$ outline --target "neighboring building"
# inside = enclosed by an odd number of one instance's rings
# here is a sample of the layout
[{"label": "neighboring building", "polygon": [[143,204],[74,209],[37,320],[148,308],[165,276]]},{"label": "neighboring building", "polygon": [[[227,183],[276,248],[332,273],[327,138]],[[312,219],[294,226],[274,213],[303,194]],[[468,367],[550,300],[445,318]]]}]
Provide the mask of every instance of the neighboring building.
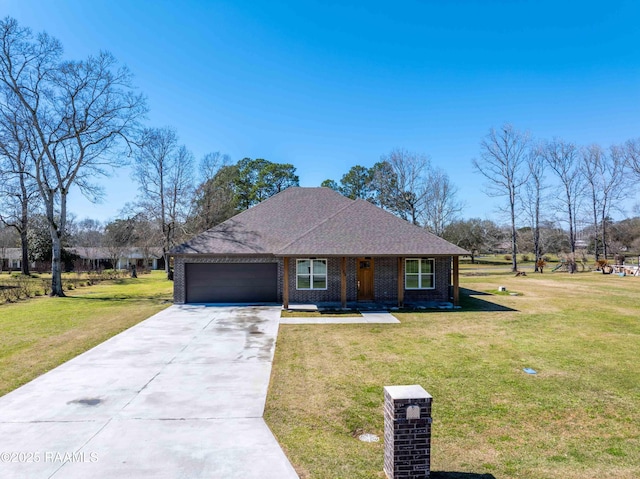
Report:
[{"label": "neighboring building", "polygon": [[20,271],[22,264],[22,248],[0,248],[0,271]]},{"label": "neighboring building", "polygon": [[356,301],[399,304],[458,301],[458,258],[468,252],[364,200],[351,200],[328,188],[310,188],[292,187],[233,217],[172,250],[170,254],[174,259],[174,302],[179,303],[235,303],[280,302],[286,307],[291,303],[337,303],[343,307]]},{"label": "neighboring building", "polygon": [[87,268],[96,270],[101,268],[114,269],[130,269],[131,265],[135,264],[137,268],[142,268],[155,270],[160,269],[164,269],[164,259],[161,248],[151,248],[147,249],[136,247],[123,248],[115,250],[105,247],[73,247],[66,250],[77,255],[85,264]]},{"label": "neighboring building", "polygon": [[[124,248],[116,252],[104,247],[73,247],[65,249],[70,253],[77,255],[86,268],[91,270],[106,269],[129,269],[134,263],[138,269],[164,269],[165,262],[161,247],[147,249],[134,247],[130,248]],[[0,271],[17,271],[21,269],[22,252],[21,248],[0,248]],[[29,267],[35,268],[38,264],[50,270],[50,264],[32,262]]]}]

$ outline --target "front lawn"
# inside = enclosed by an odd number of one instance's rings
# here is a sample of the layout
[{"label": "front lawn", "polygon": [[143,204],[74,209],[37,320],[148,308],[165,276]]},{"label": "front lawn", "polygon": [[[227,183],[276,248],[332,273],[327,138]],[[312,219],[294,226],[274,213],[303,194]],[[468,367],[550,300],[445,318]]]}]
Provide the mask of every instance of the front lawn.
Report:
[{"label": "front lawn", "polygon": [[[640,478],[640,278],[584,273],[529,274],[524,277],[492,273],[461,278],[462,311],[399,313],[400,325],[281,325],[265,417],[302,478],[383,478],[383,385],[421,384],[433,397],[432,478],[538,478]],[[378,443],[362,443],[356,438],[363,431],[381,436]],[[520,296],[489,294],[501,286]],[[536,370],[536,375],[525,374],[524,367]]]},{"label": "front lawn", "polygon": [[0,396],[145,319],[170,305],[173,283],[167,280],[164,272],[155,271],[150,274],[141,275],[138,279],[119,279],[68,291],[66,298],[37,297],[24,301],[0,305]]}]

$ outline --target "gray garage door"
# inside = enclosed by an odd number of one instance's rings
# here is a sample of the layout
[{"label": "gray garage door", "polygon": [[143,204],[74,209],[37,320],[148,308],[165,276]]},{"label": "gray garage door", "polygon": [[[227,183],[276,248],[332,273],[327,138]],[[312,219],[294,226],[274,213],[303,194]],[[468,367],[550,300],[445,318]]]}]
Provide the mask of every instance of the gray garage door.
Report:
[{"label": "gray garage door", "polygon": [[238,303],[261,302],[277,302],[277,263],[221,263],[219,264],[185,264],[186,294],[186,303]]}]

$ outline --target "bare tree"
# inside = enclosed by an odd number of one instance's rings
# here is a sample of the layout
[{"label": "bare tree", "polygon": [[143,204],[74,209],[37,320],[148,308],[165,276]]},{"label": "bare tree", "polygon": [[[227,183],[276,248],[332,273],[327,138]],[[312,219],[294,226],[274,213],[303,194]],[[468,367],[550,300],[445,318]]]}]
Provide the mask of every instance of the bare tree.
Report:
[{"label": "bare tree", "polygon": [[146,216],[154,221],[162,233],[162,246],[165,259],[165,270],[169,274],[169,264],[167,260],[167,253],[177,242],[179,230],[183,225],[188,215],[192,197],[193,182],[192,180],[193,156],[184,145],[178,145],[178,138],[176,132],[171,128],[150,128],[144,131],[142,143],[135,158],[134,177],[139,185],[139,204]]},{"label": "bare tree", "polygon": [[7,226],[14,228],[20,237],[21,247],[21,273],[29,276],[28,231],[29,215],[32,208],[37,201],[38,192],[29,158],[28,147],[22,126],[18,120],[19,118],[17,110],[12,104],[11,94],[4,89],[5,96],[0,107],[0,222]]},{"label": "bare tree", "polygon": [[197,187],[194,196],[192,213],[189,219],[189,226],[190,232],[196,233],[201,232],[218,224],[228,219],[236,214],[238,208],[237,197],[235,193],[235,183],[238,176],[238,169],[237,165],[222,165],[213,177],[209,178]]},{"label": "bare tree", "polygon": [[393,200],[388,200],[384,202],[393,202],[396,206],[397,214],[415,224],[424,213],[430,193],[428,178],[430,170],[430,160],[427,155],[411,152],[404,149],[394,149],[387,155],[381,157],[381,162],[388,164],[393,180],[387,186],[387,193],[392,196]]},{"label": "bare tree", "polygon": [[433,233],[441,237],[447,225],[451,223],[462,210],[463,206],[461,202],[457,200],[457,187],[450,180],[447,174],[442,170],[438,168],[436,169],[431,169],[427,179],[428,187],[428,196],[422,216],[424,226]]},{"label": "bare tree", "polygon": [[448,224],[444,230],[443,237],[447,240],[465,249],[470,252],[471,259],[471,263],[474,264],[476,255],[481,252],[493,252],[497,246],[503,239],[503,235],[501,229],[491,220],[483,220],[479,218],[472,218],[467,220],[455,220]]},{"label": "bare tree", "polygon": [[135,229],[135,218],[131,218],[117,219],[105,226],[104,243],[109,254],[110,261],[114,270],[124,266],[118,264],[119,260],[125,256],[129,252],[130,248],[138,239]]},{"label": "bare tree", "polygon": [[189,234],[195,234],[203,231],[229,218],[235,214],[235,205],[234,180],[237,176],[237,168],[231,165],[231,159],[229,155],[214,152],[206,154],[199,163],[200,184],[195,188],[191,210],[191,214],[187,221]]},{"label": "bare tree", "polygon": [[102,192],[93,180],[108,173],[107,168],[122,165],[124,161],[119,149],[123,142],[128,143],[140,117],[147,111],[143,97],[133,91],[130,72],[124,67],[118,67],[113,56],[105,52],[82,61],[61,61],[62,48],[59,42],[44,33],[34,36],[28,28],[20,27],[14,19],[7,18],[0,23],[0,84],[20,108],[16,115],[24,129],[36,181],[44,205],[52,240],[52,296],[65,296],[62,288],[61,239],[65,230],[67,218],[67,196],[74,185],[88,198],[96,201]]},{"label": "bare tree", "polygon": [[622,198],[624,177],[624,148],[617,146],[610,147],[608,155],[599,145],[594,144],[581,150],[582,173],[587,185],[589,204],[589,212],[593,219],[594,241],[594,250],[596,262],[599,258],[600,244],[602,249],[605,259],[607,256],[607,223],[606,219],[610,214],[612,209],[616,207],[616,202]]},{"label": "bare tree", "polygon": [[222,167],[231,164],[231,157],[227,154],[223,154],[219,152],[211,152],[204,155],[204,156],[200,161],[199,167],[201,179],[203,183],[213,179]]},{"label": "bare tree", "polygon": [[514,129],[512,125],[504,124],[498,132],[492,128],[481,144],[480,160],[474,159],[473,164],[475,170],[484,176],[488,181],[486,192],[489,196],[500,197],[507,197],[507,206],[510,219],[512,252],[512,271],[517,272],[517,240],[516,217],[516,206],[521,187],[528,180],[529,174],[526,161],[529,142],[529,135]]},{"label": "bare tree", "polygon": [[575,255],[576,247],[577,215],[582,192],[581,171],[579,160],[578,149],[573,143],[566,142],[561,139],[554,139],[550,142],[546,143],[543,149],[543,155],[545,160],[560,182],[560,186],[564,193],[557,196],[559,203],[559,209],[565,212],[569,230],[569,242],[571,255]]},{"label": "bare tree", "polygon": [[[639,138],[628,140],[622,148],[622,153],[624,156],[625,166],[631,173],[635,177],[636,181],[640,181],[640,136]],[[636,205],[636,210],[640,213],[640,206]]]},{"label": "bare tree", "polygon": [[590,213],[593,221],[594,247],[595,260],[599,261],[600,221],[600,209],[603,202],[603,192],[601,188],[602,177],[605,163],[603,150],[599,145],[593,144],[581,150],[582,172],[588,188]]},{"label": "bare tree", "polygon": [[522,205],[531,227],[533,249],[535,260],[534,272],[542,271],[539,267],[539,262],[542,257],[541,232],[541,213],[545,199],[544,194],[546,187],[544,182],[545,168],[546,164],[544,160],[540,146],[534,146],[529,151],[527,159],[527,163],[529,172],[529,179],[524,186],[524,192]]},{"label": "bare tree", "polygon": [[157,254],[159,247],[162,243],[162,233],[155,227],[155,223],[146,218],[144,214],[138,214],[135,218],[136,241],[135,243],[144,258],[145,269],[151,262],[152,258],[157,257]]}]

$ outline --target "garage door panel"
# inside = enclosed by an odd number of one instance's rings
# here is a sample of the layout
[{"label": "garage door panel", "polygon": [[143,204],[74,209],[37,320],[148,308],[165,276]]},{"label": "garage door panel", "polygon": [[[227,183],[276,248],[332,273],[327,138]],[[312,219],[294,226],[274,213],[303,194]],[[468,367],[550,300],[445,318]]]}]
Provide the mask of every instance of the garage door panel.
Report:
[{"label": "garage door panel", "polygon": [[186,291],[186,303],[222,303],[277,302],[277,263],[205,263],[191,264],[187,263],[185,267]]}]

